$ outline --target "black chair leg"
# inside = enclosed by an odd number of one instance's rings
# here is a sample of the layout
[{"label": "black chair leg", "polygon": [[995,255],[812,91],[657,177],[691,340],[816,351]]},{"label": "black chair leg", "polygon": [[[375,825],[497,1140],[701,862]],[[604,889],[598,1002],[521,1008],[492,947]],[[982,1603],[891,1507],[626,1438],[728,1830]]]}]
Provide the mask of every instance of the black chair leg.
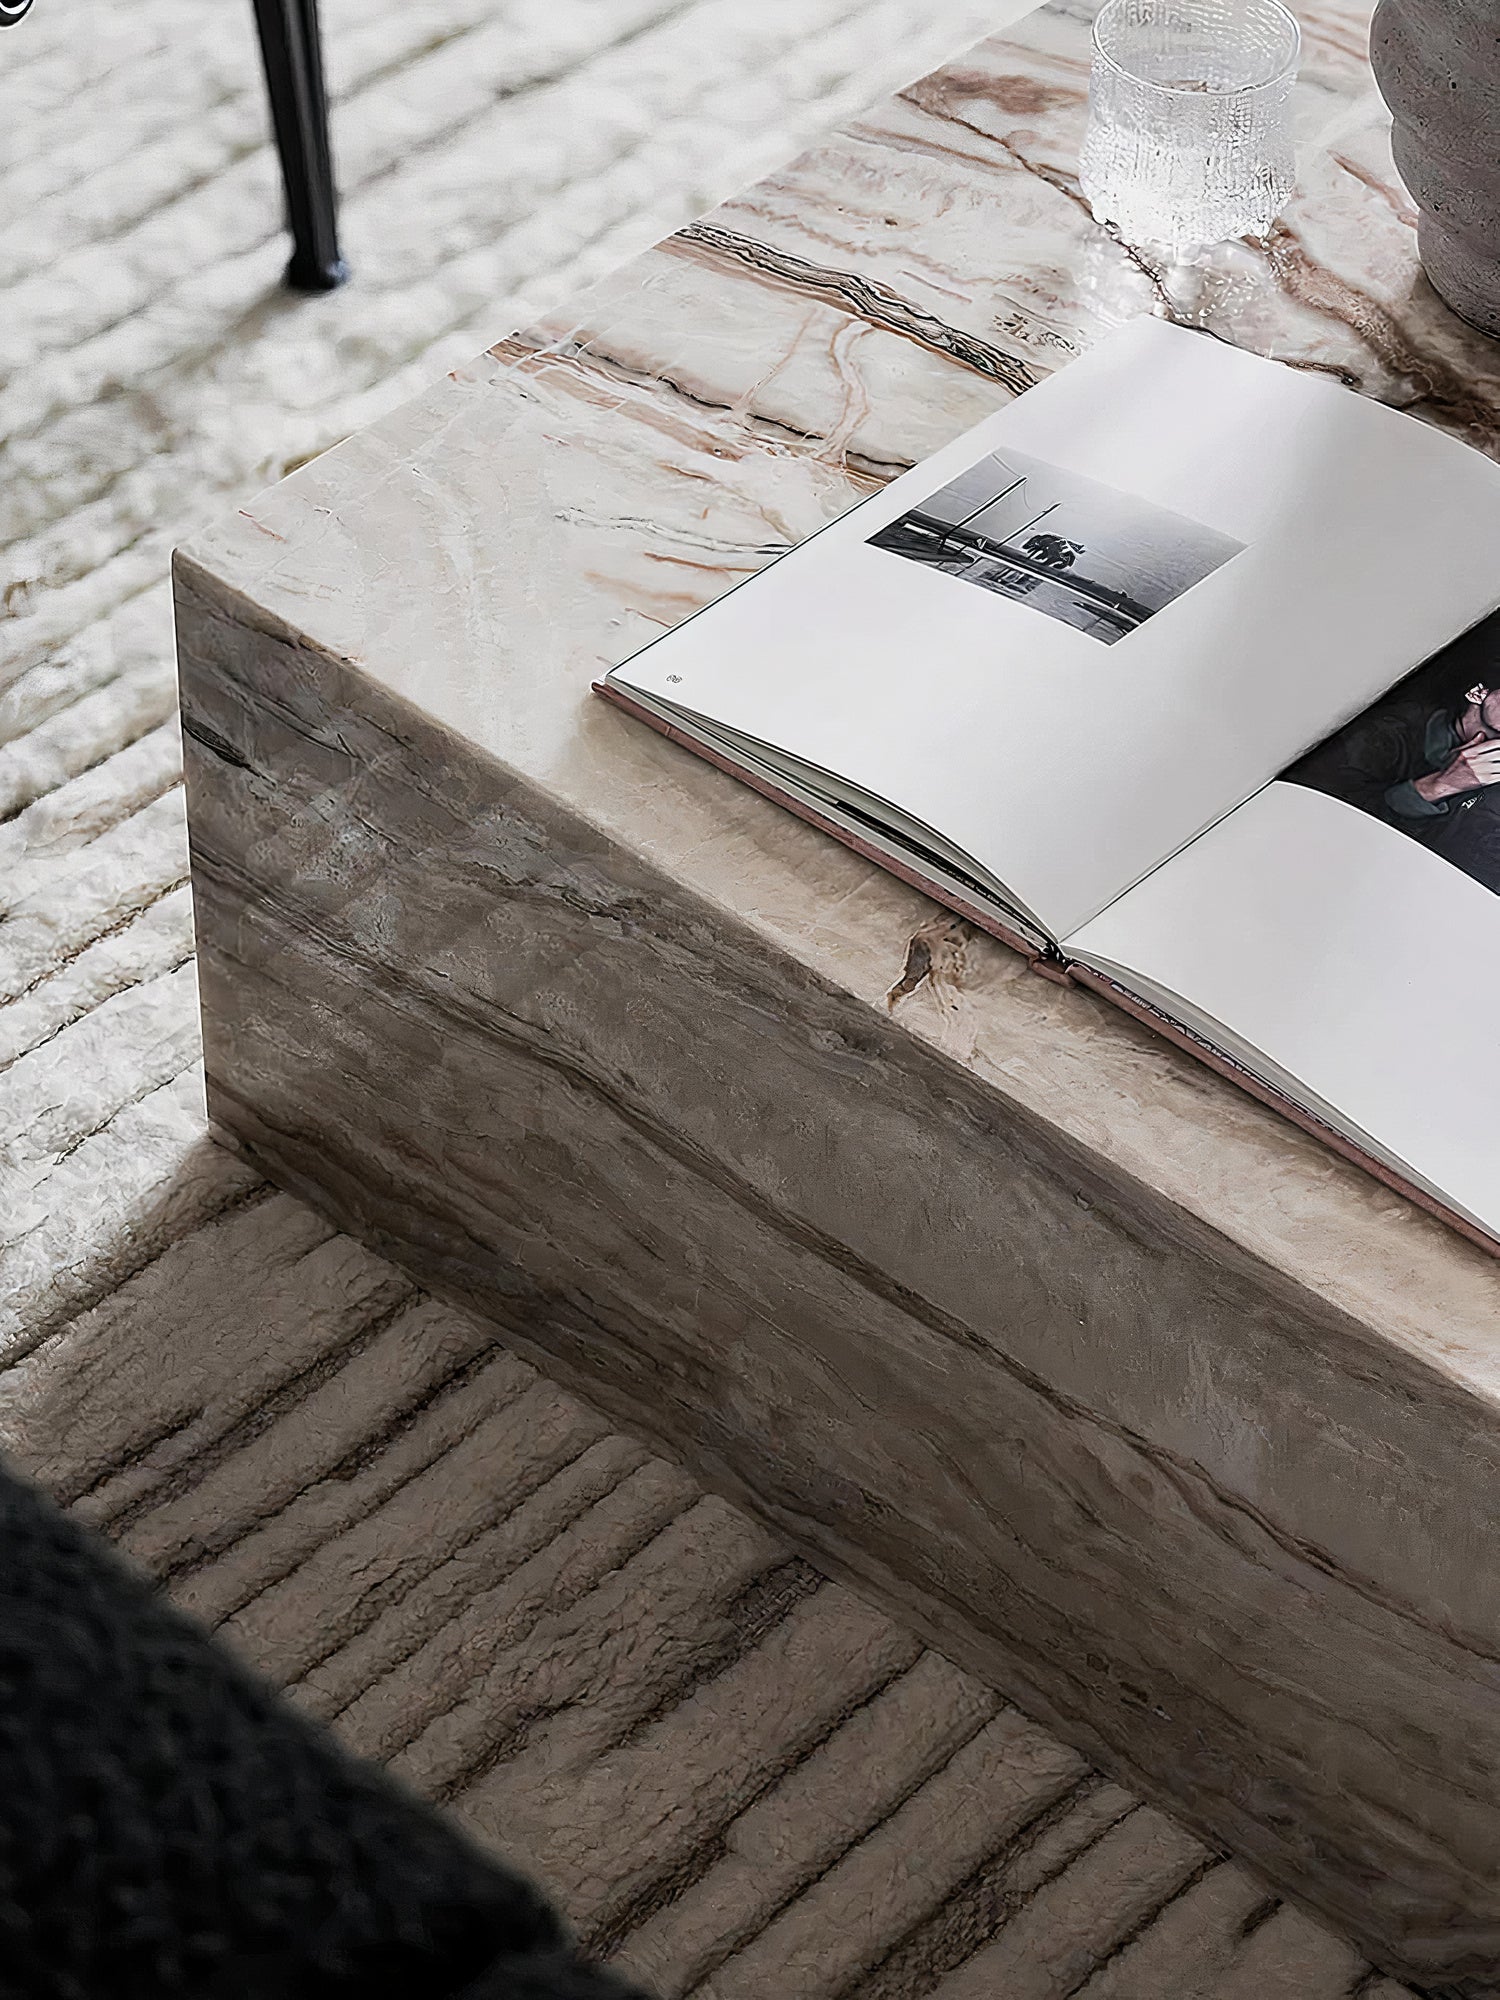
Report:
[{"label": "black chair leg", "polygon": [[339,250],[336,222],[336,195],[330,149],[317,0],[254,0],[255,16],[268,89],[274,134],[282,169],[293,253],[286,272],[286,283],[294,289],[313,292],[335,289],[350,274]]}]

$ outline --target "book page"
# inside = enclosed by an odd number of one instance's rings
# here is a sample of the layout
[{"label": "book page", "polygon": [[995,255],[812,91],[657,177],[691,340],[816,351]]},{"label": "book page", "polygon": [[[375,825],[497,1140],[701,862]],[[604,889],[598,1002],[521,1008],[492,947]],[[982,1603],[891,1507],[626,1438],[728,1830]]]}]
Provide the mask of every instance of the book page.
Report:
[{"label": "book page", "polygon": [[946,836],[1058,937],[1082,924],[1425,656],[1500,603],[1500,471],[1480,454],[1337,386],[1149,318],[1135,321],[614,671],[612,679],[836,774]]},{"label": "book page", "polygon": [[1273,1082],[1291,1078],[1302,1101],[1370,1140],[1373,1151],[1500,1236],[1500,1071],[1487,1003],[1500,988],[1500,617],[1493,617],[1413,674],[1066,941],[1071,952],[1171,1007],[1173,995],[1189,1004],[1174,1011]]}]

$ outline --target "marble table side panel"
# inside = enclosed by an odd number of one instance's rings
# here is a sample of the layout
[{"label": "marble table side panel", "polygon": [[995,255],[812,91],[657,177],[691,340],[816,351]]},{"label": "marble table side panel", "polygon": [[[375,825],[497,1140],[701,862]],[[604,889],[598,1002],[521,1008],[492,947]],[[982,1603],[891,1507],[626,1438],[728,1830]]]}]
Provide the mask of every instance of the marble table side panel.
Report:
[{"label": "marble table side panel", "polygon": [[[1426,1979],[1477,1971],[1500,1952],[1500,1636],[1495,1605],[1458,1584],[1493,1534],[1497,1436],[1487,1408],[1265,1268],[849,994],[833,988],[433,723],[182,561],[176,579],[195,886],[213,1115],[270,1170],[444,1295],[485,1312],[551,1367],[920,1624],[939,1644],[1229,1844],[1394,1965]],[[1369,1569],[1370,1510],[1393,1545],[1386,1575]],[[1439,1492],[1428,1474],[1438,1442],[1450,1458]]]}]

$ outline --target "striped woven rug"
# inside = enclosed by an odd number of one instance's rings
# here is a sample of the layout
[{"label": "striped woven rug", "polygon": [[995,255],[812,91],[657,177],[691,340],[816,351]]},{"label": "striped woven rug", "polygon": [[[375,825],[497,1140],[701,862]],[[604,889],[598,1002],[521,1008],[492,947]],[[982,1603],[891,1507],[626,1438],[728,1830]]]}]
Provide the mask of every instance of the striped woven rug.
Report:
[{"label": "striped woven rug", "polygon": [[752,1524],[212,1145],[203,1132],[166,574],[171,543],[790,152],[805,137],[1015,12],[1001,0],[503,0],[324,0],[353,289],[309,302],[281,294],[277,195],[247,7],[190,0],[45,0],[0,42],[0,600],[0,1442],[307,1708],[404,1773],[546,1882],[586,1940],[673,1996],[981,2000],[1395,2000],[1403,1991],[1324,1931]]}]

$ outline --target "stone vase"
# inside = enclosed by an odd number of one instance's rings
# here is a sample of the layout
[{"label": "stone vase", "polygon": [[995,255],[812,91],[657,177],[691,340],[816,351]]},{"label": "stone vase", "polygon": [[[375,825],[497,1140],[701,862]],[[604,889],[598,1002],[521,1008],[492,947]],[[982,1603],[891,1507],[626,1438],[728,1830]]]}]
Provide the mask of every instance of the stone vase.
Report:
[{"label": "stone vase", "polygon": [[1380,90],[1393,115],[1395,165],[1419,209],[1418,242],[1422,263],[1434,287],[1459,315],[1488,334],[1500,337],[1500,0],[1378,0],[1371,31],[1371,57]]}]

